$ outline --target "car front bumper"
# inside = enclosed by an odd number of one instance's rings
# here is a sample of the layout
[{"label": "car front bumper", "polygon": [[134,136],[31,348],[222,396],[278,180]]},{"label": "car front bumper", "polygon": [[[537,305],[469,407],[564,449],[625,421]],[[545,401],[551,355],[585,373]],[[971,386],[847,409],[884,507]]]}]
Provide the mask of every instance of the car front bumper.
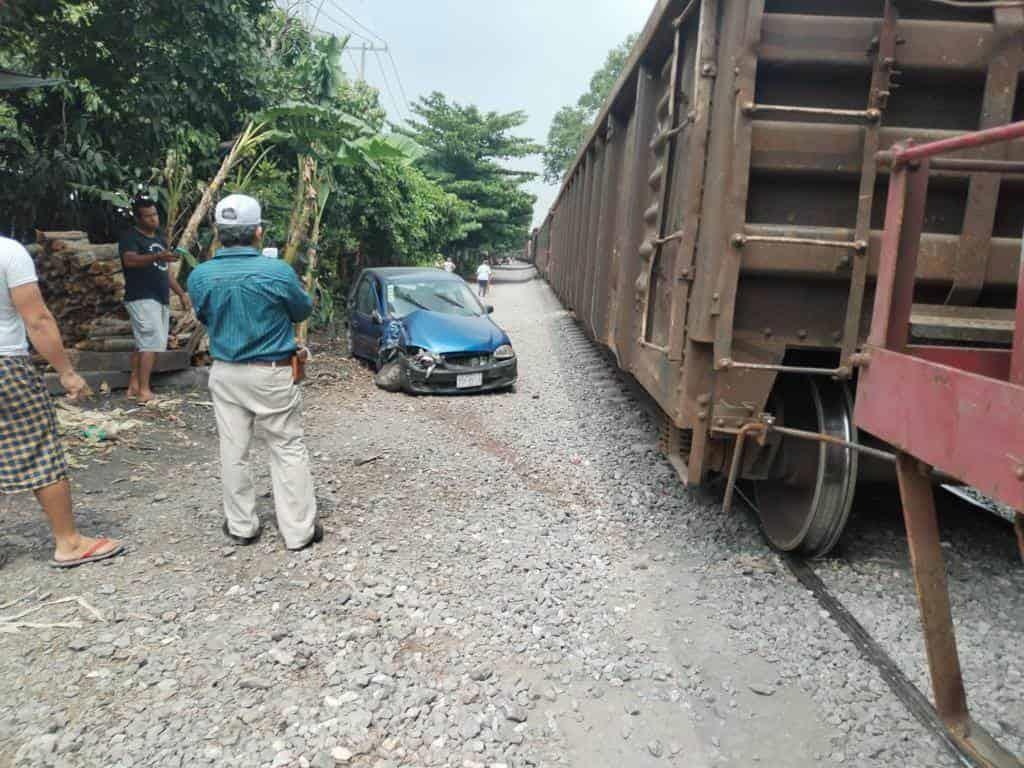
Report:
[{"label": "car front bumper", "polygon": [[[510,387],[516,383],[518,374],[518,359],[494,362],[482,367],[438,366],[432,369],[428,375],[427,369],[423,368],[406,358],[404,362],[404,377],[407,391],[419,394],[456,394],[485,392]],[[482,374],[483,385],[470,388],[458,388],[457,383],[458,377],[467,374]]]}]

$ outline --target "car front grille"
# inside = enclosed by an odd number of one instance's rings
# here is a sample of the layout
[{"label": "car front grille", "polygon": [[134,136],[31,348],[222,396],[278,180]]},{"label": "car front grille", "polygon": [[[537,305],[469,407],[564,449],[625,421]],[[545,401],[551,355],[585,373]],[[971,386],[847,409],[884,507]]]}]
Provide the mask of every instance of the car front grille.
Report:
[{"label": "car front grille", "polygon": [[473,368],[478,368],[488,365],[491,361],[490,355],[477,353],[472,354],[456,354],[444,355],[443,359],[446,364],[456,367]]}]

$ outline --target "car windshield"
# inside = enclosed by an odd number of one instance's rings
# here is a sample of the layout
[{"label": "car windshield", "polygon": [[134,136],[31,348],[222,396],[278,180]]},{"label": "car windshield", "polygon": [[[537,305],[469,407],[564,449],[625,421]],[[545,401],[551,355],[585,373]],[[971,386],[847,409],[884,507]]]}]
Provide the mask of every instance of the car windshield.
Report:
[{"label": "car windshield", "polygon": [[393,317],[402,318],[418,310],[423,310],[466,317],[478,317],[486,313],[473,293],[465,283],[460,281],[424,281],[388,284],[386,288],[389,313]]}]

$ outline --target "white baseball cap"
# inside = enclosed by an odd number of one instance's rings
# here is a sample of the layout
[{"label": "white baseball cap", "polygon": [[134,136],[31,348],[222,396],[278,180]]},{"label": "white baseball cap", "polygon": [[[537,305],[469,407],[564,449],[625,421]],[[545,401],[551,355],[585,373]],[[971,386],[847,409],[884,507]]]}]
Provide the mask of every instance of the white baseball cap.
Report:
[{"label": "white baseball cap", "polygon": [[239,194],[233,194],[226,197],[217,204],[215,211],[215,221],[216,225],[235,226],[258,226],[262,224],[261,213],[261,207],[258,201],[251,197]]}]

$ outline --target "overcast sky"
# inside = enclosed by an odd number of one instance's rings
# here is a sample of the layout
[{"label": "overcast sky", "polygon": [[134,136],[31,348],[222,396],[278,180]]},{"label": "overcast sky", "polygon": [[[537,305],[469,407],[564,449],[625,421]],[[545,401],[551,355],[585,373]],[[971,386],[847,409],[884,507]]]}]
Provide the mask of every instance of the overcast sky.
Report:
[{"label": "overcast sky", "polygon": [[[341,24],[368,36],[344,12],[352,16],[388,42],[409,101],[437,89],[460,103],[474,103],[484,110],[507,111],[523,109],[530,117],[522,133],[543,143],[554,114],[561,106],[573,103],[588,87],[591,75],[602,64],[608,51],[631,33],[641,30],[656,0],[518,0],[509,3],[496,0],[325,0],[316,26],[344,34]],[[380,88],[391,119],[405,111],[393,71],[387,70],[397,109],[386,90],[376,55],[367,56],[367,80]],[[539,181],[530,187],[539,196],[534,222],[542,220],[557,191]],[[526,169],[540,171],[540,157],[529,159]],[[345,57],[346,69],[353,70],[359,54]],[[358,46],[363,41],[353,38],[351,45]],[[320,0],[311,0],[315,10]]]}]

